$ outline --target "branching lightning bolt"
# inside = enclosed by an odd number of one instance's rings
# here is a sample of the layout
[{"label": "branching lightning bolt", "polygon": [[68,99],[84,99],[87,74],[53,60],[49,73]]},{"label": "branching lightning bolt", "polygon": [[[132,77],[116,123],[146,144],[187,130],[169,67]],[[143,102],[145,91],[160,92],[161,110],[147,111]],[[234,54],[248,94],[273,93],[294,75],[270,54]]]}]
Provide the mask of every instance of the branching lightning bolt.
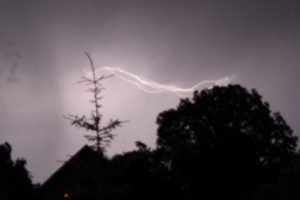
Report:
[{"label": "branching lightning bolt", "polygon": [[232,80],[234,76],[229,76],[216,80],[207,80],[201,81],[192,86],[188,88],[183,88],[173,85],[167,85],[158,83],[151,81],[147,81],[139,76],[119,68],[105,67],[99,68],[101,69],[96,70],[96,73],[105,74],[103,73],[108,73],[114,75],[114,77],[118,78],[127,82],[134,85],[143,91],[147,93],[153,94],[160,93],[165,93],[170,92],[175,94],[179,96],[186,96],[194,92],[195,90],[200,89],[207,88],[211,87],[215,85],[225,85],[229,84]]}]

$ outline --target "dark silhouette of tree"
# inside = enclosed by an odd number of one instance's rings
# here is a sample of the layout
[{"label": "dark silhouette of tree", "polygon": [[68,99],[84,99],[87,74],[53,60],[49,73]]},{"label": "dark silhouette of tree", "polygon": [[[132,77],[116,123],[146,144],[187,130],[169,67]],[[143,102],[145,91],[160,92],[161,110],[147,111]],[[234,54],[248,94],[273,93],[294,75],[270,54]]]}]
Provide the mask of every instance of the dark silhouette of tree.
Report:
[{"label": "dark silhouette of tree", "polygon": [[114,187],[115,189],[113,193],[116,199],[132,200],[145,199],[143,200],[162,199],[171,199],[171,183],[167,180],[168,172],[164,167],[160,165],[159,155],[157,151],[151,149],[141,142],[135,142],[138,149],[118,155],[114,156],[111,161],[111,166],[115,169],[112,175],[114,182]]},{"label": "dark silhouette of tree", "polygon": [[14,162],[11,158],[12,149],[9,143],[5,143],[0,146],[0,200],[17,200],[22,199],[27,200],[31,198],[33,193],[33,187],[29,173],[25,167],[26,163],[25,159],[18,159]]},{"label": "dark silhouette of tree", "polygon": [[80,116],[76,115],[68,115],[66,118],[70,120],[72,125],[79,128],[83,128],[89,131],[93,131],[96,135],[87,135],[83,136],[90,142],[94,142],[93,143],[92,147],[99,153],[103,154],[105,151],[105,149],[110,143],[115,136],[111,131],[116,128],[122,124],[122,121],[118,120],[119,119],[113,120],[111,119],[105,126],[99,126],[102,118],[102,114],[100,112],[101,105],[99,101],[104,97],[100,96],[101,91],[104,89],[101,83],[101,81],[112,76],[107,76],[103,75],[98,77],[96,73],[93,61],[90,55],[86,52],[85,54],[90,62],[91,70],[91,77],[84,76],[79,83],[85,83],[89,87],[87,91],[92,93],[91,103],[94,107],[90,114],[90,118],[85,115]]},{"label": "dark silhouette of tree", "polygon": [[254,192],[253,199],[262,200],[293,200],[300,199],[300,156],[299,152],[298,152],[293,160],[286,168],[286,173],[279,179],[271,183],[267,183],[262,185]]},{"label": "dark silhouette of tree", "polygon": [[251,189],[264,182],[272,181],[284,172],[284,167],[294,156],[297,140],[291,129],[279,113],[270,111],[269,104],[263,101],[261,96],[254,89],[250,92],[238,85],[230,85],[226,87],[217,86],[200,92],[196,91],[192,99],[182,99],[176,109],[171,109],[163,112],[157,117],[158,131],[157,149],[163,154],[161,162],[170,172],[175,186],[174,191],[179,191],[187,200],[208,195],[212,198],[217,197],[246,198],[245,196]]}]

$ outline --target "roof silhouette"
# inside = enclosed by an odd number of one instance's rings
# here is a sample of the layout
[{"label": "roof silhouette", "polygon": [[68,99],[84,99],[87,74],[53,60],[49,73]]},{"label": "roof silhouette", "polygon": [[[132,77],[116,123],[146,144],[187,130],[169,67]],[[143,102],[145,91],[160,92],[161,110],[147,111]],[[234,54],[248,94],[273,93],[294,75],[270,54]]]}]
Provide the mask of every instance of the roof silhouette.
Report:
[{"label": "roof silhouette", "polygon": [[46,199],[44,200],[52,199],[86,199],[84,198],[93,199],[91,190],[93,189],[93,184],[98,184],[97,182],[102,180],[95,181],[96,177],[106,172],[103,168],[105,166],[106,160],[103,156],[99,154],[90,147],[85,145],[74,155],[67,161],[54,173],[42,184],[40,192],[37,199]]}]

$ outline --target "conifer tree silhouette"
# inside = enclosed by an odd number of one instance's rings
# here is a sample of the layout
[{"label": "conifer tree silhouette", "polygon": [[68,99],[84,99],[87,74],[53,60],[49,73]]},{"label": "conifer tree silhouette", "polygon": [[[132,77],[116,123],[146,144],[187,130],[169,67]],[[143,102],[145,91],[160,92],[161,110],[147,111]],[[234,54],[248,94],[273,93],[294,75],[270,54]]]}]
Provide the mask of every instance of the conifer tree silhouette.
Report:
[{"label": "conifer tree silhouette", "polygon": [[100,109],[102,106],[100,103],[100,101],[103,97],[99,95],[104,88],[101,83],[102,80],[112,77],[112,75],[105,75],[97,76],[93,61],[89,53],[85,52],[90,64],[91,70],[91,77],[86,76],[82,76],[80,81],[77,83],[85,83],[88,87],[87,93],[88,92],[92,93],[92,98],[90,102],[93,106],[93,110],[91,112],[89,118],[85,115],[80,116],[76,115],[69,115],[65,117],[70,120],[72,125],[76,127],[85,129],[88,131],[93,131],[94,133],[93,135],[89,134],[83,136],[89,141],[93,143],[92,148],[100,154],[104,154],[111,141],[113,140],[115,136],[112,132],[112,130],[120,126],[125,121],[121,121],[118,119],[110,119],[107,125],[101,126],[102,114],[100,113]]}]

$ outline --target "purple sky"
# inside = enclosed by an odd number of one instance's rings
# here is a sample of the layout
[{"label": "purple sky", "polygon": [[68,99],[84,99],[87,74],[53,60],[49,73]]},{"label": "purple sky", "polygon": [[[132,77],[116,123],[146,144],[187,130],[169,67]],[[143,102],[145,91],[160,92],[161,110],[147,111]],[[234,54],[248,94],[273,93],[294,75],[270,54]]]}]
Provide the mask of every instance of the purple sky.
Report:
[{"label": "purple sky", "polygon": [[[88,114],[91,107],[88,103],[89,96],[85,91],[85,86],[76,84],[89,64],[84,54],[85,50],[91,53],[97,68],[105,66],[118,67],[159,83],[188,87],[200,81],[208,79],[217,79],[227,76],[234,75],[233,83],[239,83],[248,88],[256,88],[265,100],[269,102],[273,111],[280,111],[289,124],[294,130],[296,135],[300,135],[299,115],[300,111],[300,97],[299,84],[300,68],[299,64],[300,48],[300,0],[238,0],[234,1],[210,0],[111,0],[107,1],[71,0],[34,1],[0,0],[0,128],[0,143],[7,141],[12,144],[14,158],[23,157],[28,161],[28,168],[32,174],[35,182],[42,182],[62,164],[56,160],[66,160],[87,142],[82,136],[84,132],[70,126],[68,121],[62,118],[65,114]],[[102,83],[108,89],[103,92],[103,113],[105,119],[116,118],[130,121],[114,132],[119,135],[108,150],[110,156],[134,148],[134,141],[140,140],[154,148],[156,137],[156,117],[159,112],[175,106],[180,99],[172,93],[156,94],[148,94],[127,83],[114,77]]]}]

